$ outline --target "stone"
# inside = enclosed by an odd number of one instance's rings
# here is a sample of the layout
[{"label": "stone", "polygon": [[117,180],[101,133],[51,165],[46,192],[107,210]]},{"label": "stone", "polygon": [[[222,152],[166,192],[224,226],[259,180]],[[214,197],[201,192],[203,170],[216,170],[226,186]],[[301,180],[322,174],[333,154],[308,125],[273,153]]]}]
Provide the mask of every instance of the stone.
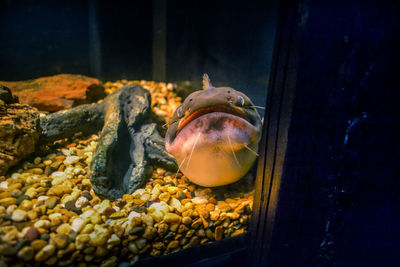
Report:
[{"label": "stone", "polygon": [[112,234],[108,240],[107,239],[107,244],[113,246],[120,245],[118,244],[122,241],[121,240],[116,234]]},{"label": "stone", "polygon": [[70,186],[62,185],[58,185],[50,188],[47,193],[49,196],[53,195],[57,196],[61,196],[65,194],[68,194],[72,192],[72,188]]},{"label": "stone", "polygon": [[0,83],[0,100],[2,100],[4,104],[11,104],[18,103],[19,101],[17,96],[16,95],[12,95],[11,90],[7,87],[1,84],[1,81]]},{"label": "stone", "polygon": [[19,208],[23,210],[28,211],[32,209],[33,205],[32,201],[27,199],[25,199],[21,201],[19,205]]},{"label": "stone", "polygon": [[45,200],[45,204],[48,209],[52,209],[56,206],[59,201],[59,198],[55,197],[50,197]]},{"label": "stone", "polygon": [[68,245],[69,239],[67,235],[56,235],[56,237],[55,235],[53,239],[52,237],[53,242],[54,242],[57,249],[62,249],[66,247]]},{"label": "stone", "polygon": [[144,238],[148,240],[153,240],[158,234],[158,232],[156,228],[149,226],[147,227],[146,227],[145,231],[142,236]]},{"label": "stone", "polygon": [[75,246],[77,250],[81,250],[89,243],[90,239],[90,238],[89,234],[80,234],[76,237],[75,242]]},{"label": "stone", "polygon": [[89,200],[86,197],[82,196],[78,198],[75,202],[75,207],[79,210],[88,205],[89,204]]},{"label": "stone", "polygon": [[140,238],[136,240],[135,239],[135,244],[138,249],[140,250],[144,248],[146,246],[147,242],[145,238]]},{"label": "stone", "polygon": [[0,175],[4,175],[9,168],[17,164],[25,157],[35,151],[35,146],[39,139],[41,133],[39,113],[36,108],[33,108],[27,105],[15,103],[11,104],[0,105]]},{"label": "stone", "polygon": [[167,249],[168,250],[170,251],[179,247],[179,241],[177,240],[173,240],[175,241],[172,241],[168,244]]},{"label": "stone", "polygon": [[11,219],[16,222],[21,222],[26,220],[28,216],[27,217],[27,212],[25,210],[19,209],[15,209],[17,210],[14,210],[12,214]]},{"label": "stone", "polygon": [[193,220],[189,217],[187,216],[182,218],[182,223],[188,226],[191,225],[192,221]]},{"label": "stone", "polygon": [[136,245],[135,242],[131,242],[128,244],[128,248],[131,253],[138,254],[139,250]]},{"label": "stone", "polygon": [[110,234],[110,230],[106,228],[104,228],[98,225],[95,225],[94,230],[89,236],[90,236],[90,245],[93,246],[100,246],[105,245],[107,241]]},{"label": "stone", "polygon": [[71,225],[71,229],[75,231],[77,233],[79,233],[83,228],[87,222],[87,221],[79,217],[74,219]]},{"label": "stone", "polygon": [[6,207],[11,206],[9,205],[13,205],[17,203],[17,199],[12,197],[5,197],[7,198],[0,199],[0,205]]},{"label": "stone", "polygon": [[200,241],[199,237],[195,236],[194,236],[190,239],[189,243],[192,247],[195,246],[199,245]]},{"label": "stone", "polygon": [[54,245],[50,244],[49,244],[45,246],[35,255],[35,261],[40,262],[47,260],[49,257],[53,255],[56,249]]},{"label": "stone", "polygon": [[70,108],[82,104],[95,102],[104,97],[105,95],[104,88],[99,80],[81,75],[64,74],[54,75],[55,76],[36,78],[38,79],[24,81],[10,82],[0,81],[0,83],[12,89],[14,94],[19,97],[21,103],[28,104],[39,109],[40,110],[53,112]]},{"label": "stone", "polygon": [[117,260],[119,259],[115,256],[113,256],[103,261],[102,262],[100,266],[101,267],[113,267],[117,265]]},{"label": "stone", "polygon": [[69,156],[64,160],[63,164],[64,162],[64,165],[71,165],[76,163],[81,159],[77,156]]},{"label": "stone", "polygon": [[61,213],[53,213],[48,216],[51,222],[52,226],[56,226],[60,225],[63,221],[64,217]]},{"label": "stone", "polygon": [[19,250],[19,251],[17,255],[18,257],[19,258],[26,262],[29,261],[33,258],[34,254],[34,250],[33,248],[29,246],[26,246]]},{"label": "stone", "polygon": [[40,234],[39,230],[35,227],[30,227],[32,228],[29,228],[25,235],[25,239],[30,240],[28,241],[32,241],[38,239],[39,239],[40,235]]},{"label": "stone", "polygon": [[31,242],[31,247],[35,250],[33,251],[38,251],[42,249],[43,247],[47,245],[47,242],[44,240],[39,239],[35,240]]},{"label": "stone", "polygon": [[216,241],[218,241],[222,239],[223,237],[224,231],[222,226],[217,226],[215,229],[214,237]]},{"label": "stone", "polygon": [[51,222],[48,220],[43,220],[45,219],[41,220],[40,220],[34,223],[34,227],[39,228],[43,228],[47,229],[51,227]]},{"label": "stone", "polygon": [[56,231],[58,235],[59,233],[60,235],[64,234],[68,234],[69,233],[71,229],[71,225],[67,224],[69,223],[64,223],[57,227]]},{"label": "stone", "polygon": [[173,224],[179,224],[181,222],[182,218],[182,217],[174,213],[168,213],[164,216],[164,220],[166,223]]}]

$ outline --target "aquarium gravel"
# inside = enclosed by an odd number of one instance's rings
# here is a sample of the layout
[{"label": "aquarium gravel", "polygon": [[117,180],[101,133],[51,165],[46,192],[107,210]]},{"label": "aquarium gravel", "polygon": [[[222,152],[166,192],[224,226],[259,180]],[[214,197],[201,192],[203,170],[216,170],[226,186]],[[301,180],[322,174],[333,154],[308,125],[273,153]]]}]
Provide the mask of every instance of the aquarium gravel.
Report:
[{"label": "aquarium gravel", "polygon": [[[234,237],[246,233],[253,202],[251,178],[245,178],[240,182],[226,187],[214,188],[205,188],[192,184],[182,173],[171,173],[154,165],[152,176],[144,187],[113,201],[102,199],[95,195],[87,175],[88,168],[98,140],[97,134],[85,138],[77,133],[74,138],[56,141],[45,155],[32,157],[29,161],[25,161],[7,175],[0,177],[0,266],[40,266],[44,265],[65,266],[73,265],[84,266],[115,266],[122,261],[136,263],[141,255],[156,257],[228,237]],[[174,92],[174,85],[170,84],[140,81],[135,81],[151,91],[152,95],[152,107],[155,113],[167,120],[171,117],[173,110],[179,105],[181,100]],[[126,81],[104,83],[108,93],[130,82]]]}]

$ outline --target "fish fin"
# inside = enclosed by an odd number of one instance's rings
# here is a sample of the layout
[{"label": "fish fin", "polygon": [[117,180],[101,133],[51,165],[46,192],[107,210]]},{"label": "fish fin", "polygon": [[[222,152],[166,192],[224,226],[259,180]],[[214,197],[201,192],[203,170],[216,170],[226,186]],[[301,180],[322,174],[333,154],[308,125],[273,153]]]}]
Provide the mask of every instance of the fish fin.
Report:
[{"label": "fish fin", "polygon": [[203,90],[206,90],[214,86],[212,86],[209,76],[207,75],[209,74],[204,73],[206,74],[203,74]]}]

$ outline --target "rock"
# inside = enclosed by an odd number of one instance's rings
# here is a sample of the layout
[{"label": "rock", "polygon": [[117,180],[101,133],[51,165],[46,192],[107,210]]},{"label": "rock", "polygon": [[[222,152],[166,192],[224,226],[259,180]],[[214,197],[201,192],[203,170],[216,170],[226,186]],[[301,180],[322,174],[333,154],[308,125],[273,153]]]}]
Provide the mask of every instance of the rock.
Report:
[{"label": "rock", "polygon": [[223,227],[221,226],[217,226],[215,229],[214,237],[216,241],[218,241],[222,239],[223,237]]},{"label": "rock", "polygon": [[31,242],[31,246],[35,251],[39,251],[40,250],[45,246],[47,245],[47,242],[44,240],[38,239],[36,240],[35,240]]},{"label": "rock", "polygon": [[56,249],[54,245],[50,244],[49,244],[45,246],[35,255],[35,261],[40,262],[47,260],[49,257],[53,255]]},{"label": "rock", "polygon": [[200,242],[200,241],[199,237],[195,236],[194,236],[190,239],[189,243],[192,247],[195,246],[197,246]]},{"label": "rock", "polygon": [[174,213],[168,213],[164,216],[164,220],[166,223],[173,224],[179,224],[181,222],[182,218],[182,217]]},{"label": "rock", "polygon": [[17,203],[17,199],[12,197],[5,197],[7,198],[0,199],[0,205],[6,207],[11,206],[9,205],[13,205]]},{"label": "rock", "polygon": [[25,236],[25,240],[26,239],[30,241],[32,241],[38,239],[40,237],[40,233],[38,229],[36,227],[32,227],[26,232]]},{"label": "rock", "polygon": [[74,219],[71,225],[71,229],[73,230],[77,233],[78,233],[82,230],[86,223],[87,222],[83,219],[78,217]]},{"label": "rock", "polygon": [[193,220],[189,217],[187,216],[182,218],[182,223],[188,226],[191,225],[192,221]]},{"label": "rock", "polygon": [[129,251],[135,254],[138,254],[139,251],[135,243],[136,242],[130,242],[128,245],[128,247]]},{"label": "rock", "polygon": [[93,246],[100,246],[105,245],[107,241],[110,234],[110,230],[106,228],[104,228],[98,225],[95,225],[94,230],[90,235],[90,245]]},{"label": "rock", "polygon": [[79,213],[80,211],[81,210],[77,208],[75,204],[75,201],[73,200],[71,200],[67,202],[66,201],[65,205],[64,205],[67,210],[72,211],[76,213]]},{"label": "rock", "polygon": [[33,258],[34,254],[34,250],[33,248],[29,246],[25,246],[18,252],[17,256],[24,261],[29,261]]},{"label": "rock", "polygon": [[115,256],[113,256],[103,261],[102,262],[100,266],[101,267],[114,267],[118,264],[117,263],[118,258]]},{"label": "rock", "polygon": [[0,100],[2,100],[4,104],[11,104],[18,103],[18,98],[16,95],[12,95],[11,90],[7,87],[1,84],[0,85]]},{"label": "rock", "polygon": [[172,241],[168,244],[167,249],[168,250],[170,251],[179,247],[179,241],[175,240],[173,241]]},{"label": "rock", "polygon": [[45,200],[45,204],[48,209],[52,209],[56,206],[59,201],[59,198],[55,197],[50,197]]},{"label": "rock", "polygon": [[17,209],[15,210],[14,210],[12,214],[11,219],[16,222],[21,222],[26,220],[27,218],[27,212],[25,210]]},{"label": "rock", "polygon": [[[0,175],[4,175],[9,167],[13,166],[20,162],[25,157],[35,151],[35,146],[39,138],[41,132],[39,116],[37,109],[23,104],[11,103],[12,101],[8,104],[0,105]],[[0,93],[4,91],[4,87],[0,87]]]},{"label": "rock", "polygon": [[66,247],[68,245],[69,239],[67,235],[57,235],[52,238],[53,242],[54,240],[55,245],[57,248],[58,249],[62,249]]},{"label": "rock", "polygon": [[75,207],[79,210],[88,205],[89,204],[89,200],[86,197],[82,196],[78,198],[75,203]]},{"label": "rock", "polygon": [[34,227],[39,228],[43,228],[47,229],[51,227],[51,222],[48,220],[43,220],[45,219],[41,220],[40,220],[34,223]]},{"label": "rock", "polygon": [[145,231],[143,235],[141,236],[144,238],[148,240],[152,240],[156,237],[158,233],[157,229],[153,228],[155,227],[148,226]]},{"label": "rock", "polygon": [[71,228],[71,227],[68,223],[64,223],[57,227],[56,232],[61,235],[64,234],[68,234],[70,232]]},{"label": "rock", "polygon": [[49,195],[61,196],[65,194],[68,194],[72,192],[72,188],[70,186],[62,185],[64,184],[60,185],[54,186],[49,189],[47,193]]},{"label": "rock", "polygon": [[7,256],[12,256],[16,254],[17,253],[17,249],[10,245],[11,244],[4,243],[2,244],[0,244],[0,255]]},{"label": "rock", "polygon": [[107,239],[107,244],[113,246],[119,245],[119,244],[121,240],[116,234],[112,234],[108,240]]},{"label": "rock", "polygon": [[75,246],[77,250],[83,250],[84,247],[89,243],[90,239],[90,238],[89,234],[80,234],[76,237],[75,242]]},{"label": "rock", "polygon": [[140,238],[136,240],[135,239],[135,243],[136,247],[140,250],[146,246],[147,242],[145,238]]},{"label": "rock", "polygon": [[6,82],[0,81],[0,84],[3,84],[11,89],[15,95],[19,97],[21,103],[28,104],[39,109],[40,110],[53,112],[70,108],[82,104],[95,102],[105,96],[104,88],[98,79],[86,77],[82,75],[62,74],[48,77],[44,77],[32,80],[13,82]]},{"label": "rock", "polygon": [[64,162],[64,165],[72,165],[78,162],[81,159],[77,156],[69,156],[64,160],[63,164]]}]

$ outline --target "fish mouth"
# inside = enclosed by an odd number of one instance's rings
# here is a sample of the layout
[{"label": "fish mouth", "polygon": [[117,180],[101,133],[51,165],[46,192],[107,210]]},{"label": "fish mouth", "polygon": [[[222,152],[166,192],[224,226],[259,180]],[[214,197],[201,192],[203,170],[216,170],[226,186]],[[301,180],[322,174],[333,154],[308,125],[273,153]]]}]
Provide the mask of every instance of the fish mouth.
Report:
[{"label": "fish mouth", "polygon": [[221,105],[214,105],[216,106],[212,106],[198,109],[185,118],[180,121],[175,136],[177,136],[184,127],[191,122],[200,117],[210,113],[216,112],[220,112],[225,113],[239,117],[245,120],[251,124],[254,125],[254,123],[252,119],[244,113],[242,109],[230,107],[231,106]]}]

